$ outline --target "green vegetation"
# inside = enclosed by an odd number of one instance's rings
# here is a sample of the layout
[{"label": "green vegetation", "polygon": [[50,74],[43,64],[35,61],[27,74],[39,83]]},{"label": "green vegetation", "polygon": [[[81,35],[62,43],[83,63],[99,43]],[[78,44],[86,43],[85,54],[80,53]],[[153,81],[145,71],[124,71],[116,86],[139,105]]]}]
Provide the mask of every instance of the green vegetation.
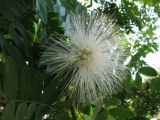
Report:
[{"label": "green vegetation", "polygon": [[[138,37],[133,39],[132,44],[129,42],[124,44],[126,45],[130,51],[128,56],[132,56],[127,66],[128,66],[132,69],[123,84],[122,90],[115,95],[104,100],[103,104],[99,105],[84,105],[69,101],[67,97],[62,95],[62,90],[66,87],[67,80],[62,82],[57,79],[54,79],[54,76],[45,73],[45,66],[39,66],[39,61],[41,54],[44,50],[43,46],[46,40],[51,37],[56,38],[56,33],[64,34],[64,30],[59,14],[53,11],[53,5],[57,2],[53,0],[0,0],[0,120],[42,120],[42,118],[45,120],[87,120],[91,119],[98,120],[149,120],[159,113],[160,101],[160,75],[155,69],[147,65],[141,58],[146,56],[148,53],[158,51],[157,37],[154,32],[157,28],[155,23],[160,16],[160,0],[122,0],[120,5],[118,5],[116,0],[95,0],[93,1],[98,2],[102,5],[95,10],[107,15],[111,15],[115,20],[125,35],[135,35]],[[66,14],[77,9],[86,11],[87,7],[82,5],[75,0],[60,0],[66,9]],[[142,75],[148,76],[148,80],[143,83]],[[86,0],[87,3],[94,2],[91,0]],[[87,6],[89,7],[93,5],[92,4]],[[134,30],[137,28],[138,32]]]}]

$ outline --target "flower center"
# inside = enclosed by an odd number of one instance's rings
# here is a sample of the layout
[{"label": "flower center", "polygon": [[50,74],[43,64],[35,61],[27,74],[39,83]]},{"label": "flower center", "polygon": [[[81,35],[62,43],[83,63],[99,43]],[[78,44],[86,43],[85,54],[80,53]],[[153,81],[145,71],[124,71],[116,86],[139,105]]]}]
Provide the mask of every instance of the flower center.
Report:
[{"label": "flower center", "polygon": [[82,60],[86,60],[91,56],[92,52],[89,50],[85,48],[81,50],[80,49],[80,53],[79,58]]}]

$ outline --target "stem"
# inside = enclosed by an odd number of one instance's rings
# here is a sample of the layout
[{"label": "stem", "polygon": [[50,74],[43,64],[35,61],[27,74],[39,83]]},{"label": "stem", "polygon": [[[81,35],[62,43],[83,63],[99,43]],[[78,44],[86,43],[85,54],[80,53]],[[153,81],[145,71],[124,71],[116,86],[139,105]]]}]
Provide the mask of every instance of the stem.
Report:
[{"label": "stem", "polygon": [[73,105],[71,104],[70,108],[72,117],[72,120],[77,120],[77,116]]}]

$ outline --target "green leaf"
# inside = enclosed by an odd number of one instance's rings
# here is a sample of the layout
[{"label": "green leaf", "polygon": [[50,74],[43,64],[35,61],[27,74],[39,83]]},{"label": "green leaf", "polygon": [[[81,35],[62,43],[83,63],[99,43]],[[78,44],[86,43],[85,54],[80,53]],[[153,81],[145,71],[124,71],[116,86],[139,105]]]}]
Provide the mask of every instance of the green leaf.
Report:
[{"label": "green leaf", "polygon": [[9,31],[9,35],[12,37],[13,41],[18,48],[21,48],[22,44],[22,40],[23,40],[22,36],[20,36],[16,30],[14,28],[15,26],[11,27],[10,27]]},{"label": "green leaf", "polygon": [[0,37],[0,46],[2,50],[4,50],[4,46],[8,45],[7,44],[6,40],[1,36]]},{"label": "green leaf", "polygon": [[141,89],[142,87],[142,79],[139,73],[136,73],[135,84],[138,89]]},{"label": "green leaf", "polygon": [[135,66],[142,55],[141,49],[140,51],[135,54],[131,59],[128,65],[130,66],[128,67],[132,67]]},{"label": "green leaf", "polygon": [[144,75],[151,76],[157,76],[157,72],[154,68],[150,67],[143,67],[141,68],[140,68],[138,72]]},{"label": "green leaf", "polygon": [[94,112],[94,108],[91,104],[89,110],[89,115],[92,116]]},{"label": "green leaf", "polygon": [[121,100],[116,97],[112,96],[114,97],[110,98],[106,101],[105,102],[107,107],[112,106],[116,106],[121,104]]},{"label": "green leaf", "polygon": [[23,99],[27,99],[31,97],[32,91],[31,87],[32,83],[32,74],[34,74],[30,71],[31,70],[26,67],[23,67],[20,75],[20,95]]},{"label": "green leaf", "polygon": [[20,77],[20,96],[24,99],[30,99],[39,100],[41,96],[42,87],[43,83],[43,78],[41,74],[32,68],[27,67],[23,67],[22,70]]},{"label": "green leaf", "polygon": [[41,98],[44,103],[53,103],[53,101],[57,100],[57,99],[61,93],[62,92],[58,89],[57,88],[57,83],[58,83],[57,79],[53,80],[46,86],[46,87],[42,96],[42,98]]},{"label": "green leaf", "polygon": [[4,75],[5,64],[2,62],[0,62],[0,75],[4,76],[2,75]]},{"label": "green leaf", "polygon": [[31,95],[34,100],[39,101],[41,97],[43,85],[43,78],[44,80],[43,74],[38,71],[34,70],[36,69],[31,69],[33,77],[32,78],[31,84],[33,85],[31,85],[32,93]]},{"label": "green leaf", "polygon": [[108,115],[108,111],[104,109],[102,109],[98,114],[96,118],[96,120],[107,120]]},{"label": "green leaf", "polygon": [[26,115],[27,105],[24,101],[22,104],[21,102],[18,106],[17,111],[16,109],[15,119],[18,120],[26,120]]},{"label": "green leaf", "polygon": [[33,116],[36,110],[36,105],[37,104],[34,103],[30,104],[27,110],[27,120],[32,120],[33,118]]},{"label": "green leaf", "polygon": [[[12,4],[10,0],[5,0],[5,1],[3,1],[3,4],[2,3],[0,4],[0,12],[4,16],[4,18],[7,18],[9,21],[16,21],[16,16],[15,15],[14,12],[13,12],[14,10],[11,10],[11,7],[10,6],[12,6]],[[2,1],[1,2],[2,2]]]},{"label": "green leaf", "polygon": [[42,118],[44,114],[44,106],[37,106],[36,108],[35,119],[33,120],[42,120]]},{"label": "green leaf", "polygon": [[116,120],[114,117],[109,114],[107,120]]},{"label": "green leaf", "polygon": [[6,47],[8,53],[13,59],[14,57],[15,62],[16,60],[17,66],[18,67],[21,69],[25,63],[24,60],[25,62],[24,58],[20,52],[14,45],[8,44]]},{"label": "green leaf", "polygon": [[82,111],[82,113],[87,115],[92,116],[93,114],[94,109],[92,105],[85,106],[82,104],[80,104],[78,108],[81,113]]},{"label": "green leaf", "polygon": [[120,105],[122,106],[119,106],[115,108],[114,108],[109,111],[112,116],[114,116],[114,118],[121,120],[130,119],[128,118],[133,118],[135,116],[133,111],[132,111],[126,106]]},{"label": "green leaf", "polygon": [[11,103],[8,103],[5,107],[1,117],[1,120],[15,120],[14,117],[15,107],[15,103],[13,102],[9,102]]},{"label": "green leaf", "polygon": [[17,67],[15,61],[12,59],[14,58],[8,57],[6,61],[5,71],[4,76],[4,90],[7,96],[11,99],[15,99],[17,94],[18,86],[18,76]]},{"label": "green leaf", "polygon": [[5,64],[2,62],[0,62],[0,91],[4,91],[2,90],[3,86],[2,88],[3,82],[4,72]]},{"label": "green leaf", "polygon": [[152,78],[150,85],[152,90],[155,90],[160,91],[160,77],[157,78],[153,79]]},{"label": "green leaf", "polygon": [[129,92],[131,92],[133,88],[133,83],[132,79],[126,79],[128,80],[124,80],[123,85],[125,90]]},{"label": "green leaf", "polygon": [[31,40],[30,39],[28,36],[26,29],[25,29],[23,24],[19,22],[18,21],[16,27],[20,35],[27,41]]},{"label": "green leaf", "polygon": [[55,120],[64,120],[65,117],[65,120],[71,120],[68,113],[64,111],[61,111],[63,112],[58,113],[54,116]]},{"label": "green leaf", "polygon": [[9,24],[8,23],[4,18],[0,16],[0,28],[4,29],[8,29]]},{"label": "green leaf", "polygon": [[48,21],[47,9],[46,8],[45,1],[43,0],[36,0],[36,3],[37,11],[42,20],[46,25]]}]

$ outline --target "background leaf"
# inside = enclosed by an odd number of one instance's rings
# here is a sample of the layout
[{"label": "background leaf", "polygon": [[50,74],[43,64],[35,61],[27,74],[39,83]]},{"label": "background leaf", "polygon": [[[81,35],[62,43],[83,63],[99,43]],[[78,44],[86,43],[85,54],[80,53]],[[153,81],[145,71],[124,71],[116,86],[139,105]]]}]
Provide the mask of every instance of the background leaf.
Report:
[{"label": "background leaf", "polygon": [[157,72],[154,68],[150,67],[143,67],[139,69],[139,73],[144,74],[142,75],[153,76],[157,76]]},{"label": "background leaf", "polygon": [[36,3],[37,11],[41,18],[44,23],[47,24],[48,20],[47,10],[45,5],[45,1],[43,0],[36,0]]},{"label": "background leaf", "polygon": [[116,108],[111,109],[110,112],[111,115],[115,117],[113,118],[115,118],[119,120],[123,120],[131,118],[135,117],[134,116],[134,112],[130,110],[130,109],[125,106],[121,105],[122,106],[119,106]]},{"label": "background leaf", "polygon": [[15,120],[26,120],[26,116],[27,104],[23,102],[19,104],[17,109],[16,112],[15,116]]},{"label": "background leaf", "polygon": [[8,57],[6,61],[5,71],[4,76],[4,90],[7,95],[10,99],[15,99],[17,94],[18,86],[18,73],[16,64],[14,60],[12,59],[14,58]]},{"label": "background leaf", "polygon": [[96,118],[96,120],[107,120],[108,115],[108,111],[104,109],[102,109],[98,114]]}]

